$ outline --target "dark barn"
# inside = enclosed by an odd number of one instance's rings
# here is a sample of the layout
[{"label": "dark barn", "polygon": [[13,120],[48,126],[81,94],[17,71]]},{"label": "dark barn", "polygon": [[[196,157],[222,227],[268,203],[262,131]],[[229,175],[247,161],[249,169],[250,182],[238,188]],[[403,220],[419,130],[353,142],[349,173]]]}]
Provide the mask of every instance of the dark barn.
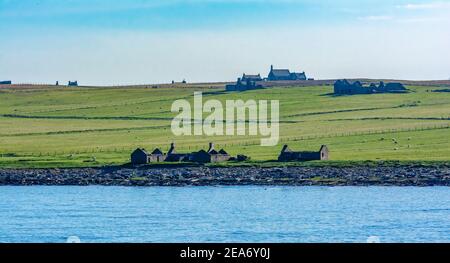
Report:
[{"label": "dark barn", "polygon": [[284,145],[278,158],[278,161],[282,162],[295,161],[302,161],[323,160],[328,160],[329,158],[329,151],[327,146],[323,144],[318,152],[310,151],[293,151],[287,146],[289,145]]},{"label": "dark barn", "polygon": [[137,148],[131,155],[131,163],[134,164],[146,164],[148,163],[148,159],[149,155],[146,151],[146,150],[142,148]]}]

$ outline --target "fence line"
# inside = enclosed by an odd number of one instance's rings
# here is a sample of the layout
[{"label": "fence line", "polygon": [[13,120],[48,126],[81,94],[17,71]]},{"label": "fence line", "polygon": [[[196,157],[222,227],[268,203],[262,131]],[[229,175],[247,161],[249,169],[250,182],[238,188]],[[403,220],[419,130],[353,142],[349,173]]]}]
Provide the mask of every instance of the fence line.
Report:
[{"label": "fence line", "polygon": [[[406,132],[431,130],[440,129],[450,129],[450,124],[444,125],[435,125],[405,128],[395,129],[374,130],[350,132],[333,133],[318,135],[309,135],[299,136],[283,137],[278,140],[282,143],[321,139],[343,137],[370,135],[378,135],[391,133]],[[122,153],[127,152],[131,153],[135,149],[143,145],[134,145],[132,146],[124,146],[120,147],[116,146],[108,147],[99,147],[83,149],[71,150],[52,151],[20,153],[20,155],[11,153],[0,153],[0,157],[40,157],[45,156],[54,157],[64,155],[69,155],[80,154],[85,155],[99,153]],[[259,139],[244,142],[216,143],[217,146],[227,148],[225,147],[244,146],[253,146],[261,144]],[[181,150],[186,150],[190,151],[197,148],[191,145],[181,144],[176,147]],[[145,145],[154,148],[162,146],[160,145],[152,144],[150,145]]]}]

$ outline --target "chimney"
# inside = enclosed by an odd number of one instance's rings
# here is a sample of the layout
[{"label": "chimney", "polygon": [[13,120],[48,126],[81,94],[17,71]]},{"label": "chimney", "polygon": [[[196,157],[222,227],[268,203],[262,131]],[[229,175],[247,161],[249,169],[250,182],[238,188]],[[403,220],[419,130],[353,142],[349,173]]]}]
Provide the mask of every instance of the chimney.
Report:
[{"label": "chimney", "polygon": [[210,142],[209,144],[209,148],[207,152],[209,152],[213,150],[214,150],[214,143]]},{"label": "chimney", "polygon": [[273,69],[273,65],[271,65],[271,72]]},{"label": "chimney", "polygon": [[173,141],[170,145],[170,150],[169,148],[168,154],[175,153],[175,144]]}]

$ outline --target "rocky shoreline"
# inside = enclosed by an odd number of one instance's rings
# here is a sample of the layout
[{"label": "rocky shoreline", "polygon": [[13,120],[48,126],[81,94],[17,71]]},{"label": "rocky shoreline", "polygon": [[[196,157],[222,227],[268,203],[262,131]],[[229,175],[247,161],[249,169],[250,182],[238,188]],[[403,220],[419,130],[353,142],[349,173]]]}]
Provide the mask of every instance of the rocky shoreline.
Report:
[{"label": "rocky shoreline", "polygon": [[0,185],[94,185],[117,186],[199,186],[222,185],[270,185],[303,186],[319,185],[326,186],[368,186],[372,185],[389,186],[450,186],[450,166],[422,166],[405,165],[401,166],[380,166],[328,167],[272,167],[268,168],[260,167],[208,167],[204,166],[192,167],[114,167],[92,168],[42,169],[0,169]]}]

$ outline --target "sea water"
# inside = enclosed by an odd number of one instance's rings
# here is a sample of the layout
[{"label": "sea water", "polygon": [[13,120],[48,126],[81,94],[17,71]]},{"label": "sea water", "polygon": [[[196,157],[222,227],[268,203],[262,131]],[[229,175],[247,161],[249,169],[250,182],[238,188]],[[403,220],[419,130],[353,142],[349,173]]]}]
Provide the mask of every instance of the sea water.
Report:
[{"label": "sea water", "polygon": [[0,242],[63,242],[76,240],[80,242],[374,242],[450,242],[450,187],[272,187],[266,186],[192,187],[115,187],[93,186],[0,186]]}]

